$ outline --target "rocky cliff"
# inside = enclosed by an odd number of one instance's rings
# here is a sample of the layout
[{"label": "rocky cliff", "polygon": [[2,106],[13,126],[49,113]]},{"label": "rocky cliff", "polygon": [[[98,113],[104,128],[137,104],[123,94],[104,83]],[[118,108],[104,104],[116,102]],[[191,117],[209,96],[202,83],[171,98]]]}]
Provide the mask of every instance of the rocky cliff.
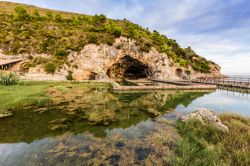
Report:
[{"label": "rocky cliff", "polygon": [[13,69],[27,79],[59,80],[72,79],[78,80],[89,79],[105,80],[115,78],[143,78],[166,79],[185,79],[194,78],[202,76],[215,76],[220,75],[220,67],[216,64],[196,54],[190,47],[186,48],[181,48],[176,41],[158,33],[157,31],[151,32],[147,29],[141,27],[126,20],[112,20],[107,18],[103,15],[90,16],[49,10],[38,8],[31,6],[5,2],[0,2],[0,26],[1,30],[0,35],[0,58],[22,57],[24,61]]},{"label": "rocky cliff", "polygon": [[[140,51],[140,48],[135,44],[135,40],[123,37],[121,37],[116,39],[114,44],[110,46],[106,44],[102,44],[98,45],[94,44],[89,44],[84,47],[84,49],[79,52],[70,51],[66,62],[52,74],[48,74],[44,69],[44,65],[42,64],[27,68],[27,66],[33,59],[45,59],[50,61],[52,57],[46,54],[33,54],[32,57],[28,54],[17,55],[24,59],[20,68],[16,69],[17,72],[21,73],[23,77],[27,79],[44,80],[65,80],[71,75],[73,80],[87,80],[91,79],[100,80],[106,80],[114,78],[128,78],[132,77],[141,78],[168,79],[183,79],[194,78],[204,76],[218,76],[220,73],[217,66],[210,66],[215,69],[210,74],[204,74],[194,71],[191,66],[187,68],[182,67],[178,64],[174,63],[165,53],[160,53],[153,47],[148,53]],[[2,57],[5,56],[2,52]]]}]

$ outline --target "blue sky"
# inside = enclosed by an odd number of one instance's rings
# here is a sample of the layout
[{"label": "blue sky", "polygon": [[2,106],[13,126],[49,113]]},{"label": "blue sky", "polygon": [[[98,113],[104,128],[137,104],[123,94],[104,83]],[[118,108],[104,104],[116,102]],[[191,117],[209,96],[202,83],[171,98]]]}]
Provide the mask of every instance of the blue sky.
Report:
[{"label": "blue sky", "polygon": [[168,37],[176,39],[179,44],[183,47],[191,46],[198,54],[216,62],[222,67],[222,73],[250,73],[250,0],[39,0],[10,0],[10,1],[30,4],[46,8],[75,12],[94,15],[103,13],[110,18],[119,19],[127,18],[127,19],[144,27],[148,27],[152,30],[156,30],[168,36]]}]

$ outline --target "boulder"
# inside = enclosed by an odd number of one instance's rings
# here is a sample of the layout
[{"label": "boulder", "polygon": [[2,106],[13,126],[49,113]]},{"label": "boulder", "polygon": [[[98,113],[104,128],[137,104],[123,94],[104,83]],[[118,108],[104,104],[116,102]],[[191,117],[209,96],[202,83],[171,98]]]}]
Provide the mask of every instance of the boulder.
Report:
[{"label": "boulder", "polygon": [[213,112],[203,108],[201,108],[197,110],[196,111],[191,113],[188,115],[182,116],[181,119],[182,121],[186,122],[192,119],[196,119],[202,122],[202,123],[206,123],[207,122],[213,125],[217,128],[224,131],[228,132],[229,131],[228,127],[221,122],[221,121]]}]

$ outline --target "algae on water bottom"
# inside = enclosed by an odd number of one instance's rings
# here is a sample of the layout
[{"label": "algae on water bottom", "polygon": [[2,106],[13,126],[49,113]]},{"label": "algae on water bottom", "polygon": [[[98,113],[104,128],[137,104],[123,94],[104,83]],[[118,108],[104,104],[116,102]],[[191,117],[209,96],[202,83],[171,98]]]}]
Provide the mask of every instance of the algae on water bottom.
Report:
[{"label": "algae on water bottom", "polygon": [[[76,134],[86,131],[100,137],[106,136],[106,130],[116,128],[127,128],[137,124],[150,118],[154,118],[160,115],[173,110],[178,105],[182,103],[189,103],[194,99],[208,93],[207,91],[193,92],[192,91],[182,92],[170,91],[148,92],[114,93],[109,90],[109,86],[100,84],[76,84],[64,83],[58,86],[57,84],[50,83],[42,88],[41,88],[44,93],[33,94],[29,94],[27,96],[22,96],[22,98],[33,98],[32,100],[36,101],[34,105],[22,103],[22,107],[12,111],[14,115],[13,117],[5,118],[0,120],[0,141],[4,143],[11,143],[23,141],[25,142],[29,142],[49,136],[54,136],[69,131]],[[18,86],[17,95],[25,89],[28,90],[26,86]],[[185,101],[181,101],[183,97],[186,97]],[[12,96],[13,91],[10,95]],[[31,87],[32,89],[36,87]]]},{"label": "algae on water bottom", "polygon": [[0,165],[13,165],[13,162],[18,162],[22,165],[48,165],[58,164],[71,165],[69,164],[80,165],[83,163],[86,165],[100,164],[113,165],[124,165],[129,162],[134,165],[150,164],[161,165],[167,165],[171,163],[169,156],[178,154],[180,155],[178,140],[181,140],[181,135],[176,131],[175,126],[172,120],[176,116],[174,110],[178,107],[188,107],[193,105],[196,101],[218,93],[218,91],[162,91],[117,93],[110,91],[108,84],[65,83],[33,83],[27,86],[23,85],[17,85],[10,87],[4,87],[0,89],[0,94],[5,94],[4,96],[0,95],[0,99],[4,101],[0,107],[14,114],[13,116],[0,118]]}]

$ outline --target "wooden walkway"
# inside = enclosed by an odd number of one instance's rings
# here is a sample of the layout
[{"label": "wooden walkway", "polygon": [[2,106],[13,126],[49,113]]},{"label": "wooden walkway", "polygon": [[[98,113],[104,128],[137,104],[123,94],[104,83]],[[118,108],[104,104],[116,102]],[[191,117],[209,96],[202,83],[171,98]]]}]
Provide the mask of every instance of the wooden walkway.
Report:
[{"label": "wooden walkway", "polygon": [[130,90],[213,90],[217,88],[217,86],[215,85],[203,85],[187,86],[180,86],[170,85],[168,86],[116,86],[112,88],[115,90],[123,91]]},{"label": "wooden walkway", "polygon": [[168,84],[164,85],[148,86],[144,85],[132,86],[122,86],[119,84],[115,82],[111,82],[112,86],[113,86],[113,90],[118,91],[125,91],[142,90],[213,90],[217,89],[217,87],[216,85],[198,84],[186,85],[185,83],[185,86],[181,85],[172,85]]},{"label": "wooden walkway", "polygon": [[223,77],[219,78],[203,78],[192,80],[192,82],[206,84],[222,86],[237,88],[248,89],[250,89],[250,77]]},{"label": "wooden walkway", "polygon": [[185,86],[189,86],[193,84],[191,81],[187,81],[181,80],[182,81],[178,80],[163,80],[153,79],[149,79],[155,82],[164,83],[175,85]]},{"label": "wooden walkway", "polygon": [[15,60],[0,60],[0,70],[7,70],[17,63],[23,61],[23,59],[17,59]]}]

